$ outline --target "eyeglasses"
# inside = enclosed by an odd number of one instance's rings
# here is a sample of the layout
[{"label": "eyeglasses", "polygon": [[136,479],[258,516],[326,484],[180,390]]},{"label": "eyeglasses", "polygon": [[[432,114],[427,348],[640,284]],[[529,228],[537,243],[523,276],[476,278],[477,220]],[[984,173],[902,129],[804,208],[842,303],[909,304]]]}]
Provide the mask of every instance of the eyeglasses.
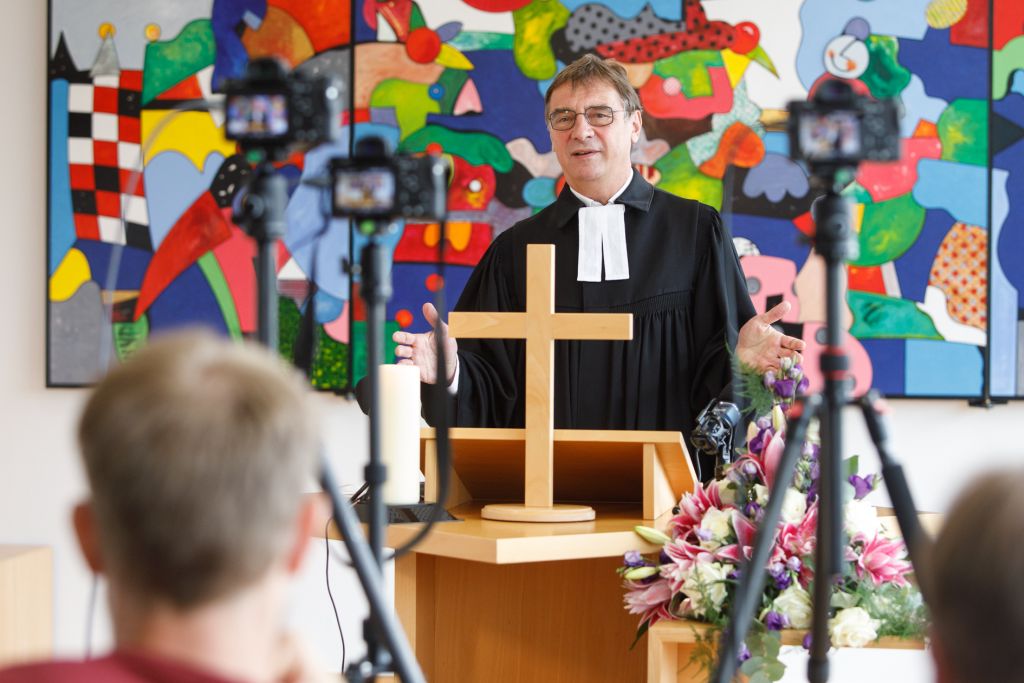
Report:
[{"label": "eyeglasses", "polygon": [[614,119],[614,113],[620,112],[627,113],[627,109],[615,110],[608,106],[592,106],[586,108],[584,112],[578,112],[568,109],[555,110],[546,117],[551,128],[557,131],[566,131],[574,128],[577,116],[584,116],[589,125],[596,127],[602,127],[610,125]]}]

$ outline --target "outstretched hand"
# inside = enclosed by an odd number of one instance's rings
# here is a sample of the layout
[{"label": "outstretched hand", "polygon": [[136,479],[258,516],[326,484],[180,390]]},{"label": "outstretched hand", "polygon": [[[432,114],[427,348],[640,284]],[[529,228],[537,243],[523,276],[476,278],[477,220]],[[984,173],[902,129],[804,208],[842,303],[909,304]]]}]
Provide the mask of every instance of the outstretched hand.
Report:
[{"label": "outstretched hand", "polygon": [[768,311],[752,318],[743,325],[738,336],[736,354],[740,362],[763,373],[769,370],[779,371],[782,357],[791,358],[795,364],[801,361],[800,353],[806,346],[802,340],[783,334],[771,326],[786,315],[792,306],[789,302],[783,301]]},{"label": "outstretched hand", "polygon": [[[437,377],[437,355],[434,329],[438,329],[439,316],[436,309],[431,303],[424,303],[422,309],[424,317],[433,329],[429,332],[416,334],[400,331],[393,333],[392,340],[399,345],[394,352],[399,359],[398,365],[415,365],[420,369],[420,382],[435,384]],[[457,357],[457,341],[447,335],[448,326],[441,321],[439,329],[445,340],[446,385],[450,385],[455,376]]]}]

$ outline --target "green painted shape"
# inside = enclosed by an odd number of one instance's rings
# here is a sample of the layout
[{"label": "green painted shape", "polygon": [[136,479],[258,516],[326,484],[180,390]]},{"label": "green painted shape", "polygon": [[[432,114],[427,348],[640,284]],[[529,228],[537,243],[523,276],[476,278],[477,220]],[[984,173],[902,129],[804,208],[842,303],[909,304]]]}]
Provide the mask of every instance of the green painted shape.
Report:
[{"label": "green painted shape", "polygon": [[440,144],[443,149],[452,152],[457,151],[458,155],[472,165],[489,164],[496,171],[503,173],[510,171],[513,166],[513,161],[505,145],[496,137],[488,133],[476,131],[453,131],[441,126],[432,124],[421,128],[403,140],[399,146],[399,152],[415,153],[425,151],[428,145],[432,143]]},{"label": "green painted shape", "polygon": [[852,182],[842,190],[841,195],[850,198],[851,201],[862,204],[872,204],[874,200],[866,188],[856,182]]},{"label": "green painted shape", "polygon": [[869,64],[867,70],[861,75],[861,79],[869,89],[872,95],[878,99],[885,99],[894,97],[904,90],[911,80],[911,72],[898,62],[898,56],[899,44],[896,38],[890,36],[870,35],[866,43],[869,53]]},{"label": "green painted shape", "polygon": [[112,328],[114,350],[119,360],[124,361],[144,346],[149,334],[148,315],[142,315],[137,321],[121,322],[114,322]]},{"label": "green painted shape", "polygon": [[515,29],[513,45],[513,53],[516,64],[526,77],[535,80],[547,80],[557,73],[557,62],[550,44],[552,34],[565,26],[570,16],[570,11],[560,3],[552,0],[536,0],[512,13]]},{"label": "green painted shape", "polygon": [[[321,326],[317,326],[317,351],[311,372],[311,385],[316,389],[328,391],[341,391],[347,388],[348,382],[350,345],[339,342],[330,337]],[[301,314],[294,301],[285,297],[279,297],[279,351],[282,357],[291,363],[294,358],[294,345],[301,322]]]},{"label": "green painted shape", "polygon": [[371,107],[394,108],[402,140],[414,131],[422,129],[426,124],[427,115],[431,113],[441,113],[440,103],[429,96],[428,92],[429,86],[425,84],[414,83],[400,79],[385,79],[378,84],[371,95]]},{"label": "green painted shape", "polygon": [[212,252],[207,252],[198,259],[198,264],[209,284],[220,309],[230,336],[235,339],[242,339],[242,333],[236,307],[228,284],[219,263]]},{"label": "green painted shape", "polygon": [[1024,69],[1024,35],[1016,37],[1010,41],[1000,50],[993,51],[992,64],[992,100],[998,100],[1004,98],[1008,92],[1013,79],[1013,72],[1019,69]]},{"label": "green painted shape", "polygon": [[447,43],[463,53],[470,51],[483,50],[512,50],[514,46],[514,35],[505,33],[462,31],[454,38]]},{"label": "green painted shape", "polygon": [[851,290],[847,294],[847,300],[853,315],[853,323],[850,329],[851,335],[859,339],[942,339],[930,317],[918,308],[914,301],[874,293]]},{"label": "green painted shape", "polygon": [[950,103],[938,118],[937,127],[942,149],[941,159],[981,166],[988,165],[988,102],[980,99],[957,99]]},{"label": "green painted shape", "polygon": [[926,210],[914,201],[911,192],[893,199],[864,206],[864,212],[859,235],[860,255],[852,264],[858,266],[877,266],[891,261],[903,255],[917,239],[923,227]]},{"label": "green painted shape", "polygon": [[[366,321],[354,321],[352,325],[352,334],[353,372],[354,380],[353,385],[367,375]],[[392,341],[392,335],[400,329],[396,321],[386,321],[384,333],[385,341],[383,363],[394,363],[397,344]]]},{"label": "green painted shape", "polygon": [[418,3],[413,2],[411,8],[410,23],[409,28],[410,32],[419,28],[425,27],[427,24],[421,11]]},{"label": "green painted shape", "polygon": [[724,67],[721,51],[698,50],[677,53],[669,58],[658,60],[654,63],[654,73],[664,78],[674,77],[680,81],[681,92],[689,98],[698,97],[704,97],[714,95],[708,67]]},{"label": "green painted shape", "polygon": [[167,41],[159,41],[147,44],[145,51],[142,97],[142,105],[147,104],[166,90],[214,63],[216,44],[210,21],[205,19],[200,19],[188,23],[174,39]]},{"label": "green painted shape", "polygon": [[442,97],[439,101],[440,110],[444,113],[450,113],[453,111],[455,102],[461,90],[468,79],[468,73],[464,70],[458,69],[446,68],[436,83],[445,89]]},{"label": "green painted shape", "polygon": [[654,167],[663,174],[656,187],[678,196],[698,200],[720,210],[723,199],[723,190],[722,181],[704,174],[695,166],[685,143],[679,145],[655,162]]}]

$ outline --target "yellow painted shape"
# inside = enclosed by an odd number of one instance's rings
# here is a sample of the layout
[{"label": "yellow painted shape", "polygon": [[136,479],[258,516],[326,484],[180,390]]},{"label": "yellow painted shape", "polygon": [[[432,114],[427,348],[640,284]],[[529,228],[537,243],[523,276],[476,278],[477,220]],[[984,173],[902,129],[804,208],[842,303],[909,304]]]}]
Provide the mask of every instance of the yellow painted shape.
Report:
[{"label": "yellow painted shape", "polygon": [[434,60],[436,63],[450,68],[462,70],[470,70],[474,69],[474,65],[461,51],[447,44],[442,44],[438,55]]},{"label": "yellow painted shape", "polygon": [[[450,221],[447,226],[446,234],[449,244],[457,251],[464,251],[469,244],[472,230],[472,223],[464,221]],[[424,229],[423,240],[426,246],[431,247],[436,246],[440,238],[440,228],[438,223],[431,223]]]},{"label": "yellow painted shape", "polygon": [[855,232],[859,234],[862,224],[864,216],[865,206],[863,203],[853,203],[852,226]]},{"label": "yellow painted shape", "polygon": [[233,155],[236,151],[236,144],[226,139],[221,128],[217,127],[209,113],[205,112],[176,112],[153,110],[143,110],[141,117],[141,129],[142,139],[148,142],[153,131],[168,117],[173,117],[150,144],[143,161],[148,164],[156,155],[166,151],[175,151],[187,157],[201,173],[205,161],[211,152],[219,152],[226,157]]},{"label": "yellow painted shape", "polygon": [[933,0],[929,4],[925,11],[925,16],[929,26],[936,29],[945,29],[950,27],[960,21],[966,13],[968,8],[968,0]]},{"label": "yellow painted shape", "polygon": [[734,89],[743,77],[752,60],[747,56],[738,54],[729,49],[723,49],[721,53],[724,65],[728,74],[731,85]]},{"label": "yellow painted shape", "polygon": [[59,302],[66,301],[72,297],[84,283],[91,279],[91,270],[87,258],[80,250],[73,248],[67,252],[56,270],[50,278],[49,285],[49,299],[53,302]]}]

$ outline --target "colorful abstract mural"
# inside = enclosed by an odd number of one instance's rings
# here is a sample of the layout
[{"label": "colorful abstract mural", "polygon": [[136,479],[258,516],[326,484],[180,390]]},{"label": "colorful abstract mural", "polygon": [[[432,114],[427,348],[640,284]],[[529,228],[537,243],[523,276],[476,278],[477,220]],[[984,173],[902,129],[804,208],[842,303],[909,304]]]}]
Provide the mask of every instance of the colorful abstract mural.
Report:
[{"label": "colorful abstract mural", "polygon": [[[1018,0],[461,0],[336,0],[185,0],[178,3],[51,0],[48,381],[52,386],[88,383],[112,357],[124,357],[153,333],[197,322],[237,337],[255,332],[254,244],[232,220],[232,207],[250,172],[247,160],[223,135],[219,111],[192,111],[255,57],[277,55],[297,69],[335,76],[349,91],[344,138],[279,164],[291,184],[287,234],[279,250],[282,354],[290,355],[302,313],[312,306],[321,350],[312,381],[322,389],[341,389],[364,371],[359,287],[339,265],[362,247],[344,222],[324,216],[324,189],[301,180],[322,177],[331,159],[349,154],[350,136],[380,135],[402,153],[442,153],[451,161],[445,281],[452,302],[495,235],[553,201],[563,182],[542,117],[544,91],[560,67],[587,52],[623,63],[644,107],[644,129],[632,162],[657,187],[718,207],[733,235],[758,309],[784,299],[794,303],[784,327],[808,343],[806,366],[815,378],[824,335],[823,265],[808,244],[815,187],[806,170],[789,159],[786,102],[811,98],[824,80],[845,79],[863,96],[899,100],[903,159],[893,164],[863,164],[844,192],[852,202],[860,255],[848,265],[845,336],[857,392],[874,385],[890,396],[1013,397],[1024,393],[1024,8]],[[394,296],[387,308],[388,329],[425,330],[420,307],[437,290],[438,225],[402,223],[388,240],[393,262]]]}]

